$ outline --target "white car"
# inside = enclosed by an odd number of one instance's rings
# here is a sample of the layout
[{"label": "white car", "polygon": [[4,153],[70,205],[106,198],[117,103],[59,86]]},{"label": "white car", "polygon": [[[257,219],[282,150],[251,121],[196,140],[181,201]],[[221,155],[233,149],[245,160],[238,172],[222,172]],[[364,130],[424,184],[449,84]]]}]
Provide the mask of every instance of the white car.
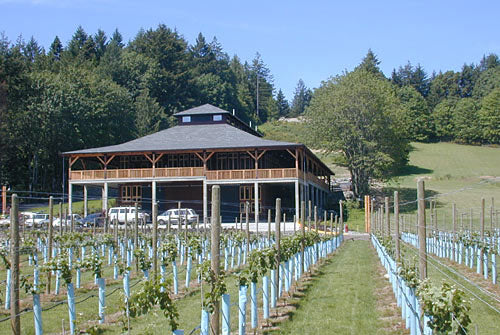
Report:
[{"label": "white car", "polygon": [[[114,207],[109,209],[108,213],[108,217],[111,222],[118,220],[119,224],[121,224],[125,223],[125,212],[127,215],[127,222],[130,223],[134,222],[135,218],[135,207]],[[140,221],[144,218],[148,219],[147,218],[147,214],[139,210],[138,213],[138,217]]]},{"label": "white car", "polygon": [[41,222],[49,219],[49,214],[46,214],[36,213],[29,219],[25,219],[25,222],[26,226],[31,227],[35,227],[39,226]]},{"label": "white car", "polygon": [[[75,226],[83,225],[83,218],[78,214],[72,214]],[[65,226],[69,227],[71,224],[71,216],[69,215],[68,214],[65,220],[63,217],[62,221],[62,225]],[[52,225],[53,227],[57,227],[61,226],[61,221],[59,218],[55,218]],[[48,221],[47,219],[47,221],[43,221],[42,224]]]},{"label": "white car", "polygon": [[[170,217],[170,224],[179,224],[179,209],[170,209],[157,216],[158,224],[163,225],[169,222]],[[187,219],[188,224],[192,224],[197,222],[198,216],[193,209],[185,208],[180,209],[181,223],[185,223]]]}]

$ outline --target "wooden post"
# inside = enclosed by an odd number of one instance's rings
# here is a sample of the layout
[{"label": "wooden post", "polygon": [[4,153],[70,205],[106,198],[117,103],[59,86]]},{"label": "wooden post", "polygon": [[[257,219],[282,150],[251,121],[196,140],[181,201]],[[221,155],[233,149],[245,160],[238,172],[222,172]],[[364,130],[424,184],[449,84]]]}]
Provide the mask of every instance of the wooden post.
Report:
[{"label": "wooden post", "polygon": [[247,256],[250,250],[249,246],[250,244],[250,239],[249,220],[249,203],[248,200],[245,204],[245,212],[246,230],[246,248]]},{"label": "wooden post", "polygon": [[456,253],[455,249],[456,247],[455,243],[457,242],[457,231],[456,208],[456,204],[454,203],[452,203],[452,215],[453,233],[453,247],[452,249],[453,253],[452,257],[454,261],[458,261],[455,257]]},{"label": "wooden post", "polygon": [[305,205],[305,201],[302,201],[301,204],[301,229],[302,233],[301,250],[301,270],[303,273],[305,266],[304,268],[305,248],[305,210],[306,206]]},{"label": "wooden post", "polygon": [[2,214],[5,215],[7,214],[7,189],[6,185],[3,185],[2,188]]},{"label": "wooden post", "polygon": [[59,232],[61,236],[63,232],[62,230],[63,214],[63,207],[62,202],[59,202],[59,224],[60,222],[59,228]]},{"label": "wooden post", "polygon": [[318,218],[317,211],[317,207],[315,204],[314,209],[314,228],[317,232]]},{"label": "wooden post", "polygon": [[426,242],[426,229],[425,206],[425,188],[423,179],[419,179],[417,183],[417,189],[418,211],[418,225],[419,247],[419,260],[420,280],[425,280],[427,277],[427,265]]},{"label": "wooden post", "polygon": [[[212,188],[212,207],[211,214],[212,212],[211,237],[211,268],[214,274],[216,279],[218,279],[220,271],[220,231],[221,227],[220,218],[220,186],[215,184]],[[218,335],[219,333],[219,305],[218,303],[214,305],[214,310],[211,316],[211,327],[213,334]]]},{"label": "wooden post", "polygon": [[312,230],[311,229],[311,220],[312,206],[312,202],[310,199],[308,202],[308,214],[307,218],[308,224],[308,231]]},{"label": "wooden post", "polygon": [[20,316],[19,314],[20,310],[19,289],[20,280],[19,275],[19,224],[18,201],[17,194],[13,194],[11,200],[11,210],[10,214],[11,220],[11,284],[12,286],[10,299],[11,303],[10,313],[11,317],[11,326],[12,334],[19,335],[21,334]]},{"label": "wooden post", "polygon": [[333,235],[333,211],[330,215],[330,235]]},{"label": "wooden post", "polygon": [[395,231],[395,243],[396,261],[399,261],[400,255],[400,239],[399,218],[399,195],[398,191],[394,191],[394,213],[395,225],[394,223]]},{"label": "wooden post", "polygon": [[[135,208],[135,213],[134,230],[134,248],[137,248],[138,246],[138,229],[139,231],[138,222],[139,219],[138,214],[138,204],[137,202],[134,204]],[[136,264],[137,266],[137,261]]]},{"label": "wooden post", "polygon": [[389,202],[389,197],[385,197],[385,210],[386,218],[385,218],[387,230],[387,234],[390,238],[391,236],[390,217]]},{"label": "wooden post", "polygon": [[128,205],[125,209],[125,214],[124,218],[125,222],[124,223],[124,232],[125,246],[125,250],[127,250],[128,234]]},{"label": "wooden post", "polygon": [[268,241],[270,244],[271,238],[271,209],[268,209]]},{"label": "wooden post", "polygon": [[[49,212],[48,233],[48,245],[47,254],[48,252],[47,258],[49,261],[52,257],[52,253],[53,235],[53,198],[51,195],[49,198]],[[51,277],[51,271],[48,271],[47,276],[47,280],[46,293],[50,295]],[[62,225],[62,219],[59,224]]]},{"label": "wooden post", "polygon": [[373,199],[374,198],[370,199],[370,229],[369,229],[371,234],[371,227],[372,225],[375,226],[374,221],[375,220],[374,209],[375,200]]},{"label": "wooden post", "polygon": [[490,226],[491,224],[490,231],[493,236],[494,226],[494,197],[491,198],[490,216]]},{"label": "wooden post", "polygon": [[158,210],[158,204],[156,201],[153,205],[152,217],[153,229],[152,243],[153,245],[153,276],[155,282],[157,280],[158,264],[157,250],[158,232],[157,214]]},{"label": "wooden post", "polygon": [[[481,242],[484,242],[485,219],[485,200],[483,197],[481,200],[480,225],[480,238]],[[482,276],[483,272],[484,263],[483,259],[484,255],[484,251],[483,248],[480,248],[480,262],[479,260],[480,266],[480,273]]]},{"label": "wooden post", "polygon": [[339,202],[340,218],[340,228],[343,232],[344,229],[344,225],[343,212],[343,202],[341,199]]},{"label": "wooden post", "polygon": [[279,283],[280,261],[280,242],[281,210],[281,199],[277,197],[276,201],[275,218],[276,244],[276,267],[274,285],[275,283],[275,291],[278,298],[279,296]]}]

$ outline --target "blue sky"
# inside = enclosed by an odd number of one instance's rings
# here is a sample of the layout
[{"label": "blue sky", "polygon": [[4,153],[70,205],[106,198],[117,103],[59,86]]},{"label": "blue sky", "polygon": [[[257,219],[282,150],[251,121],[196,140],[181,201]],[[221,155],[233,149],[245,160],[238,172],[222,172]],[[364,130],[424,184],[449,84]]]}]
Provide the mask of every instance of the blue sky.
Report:
[{"label": "blue sky", "polygon": [[258,51],[274,76],[276,88],[282,88],[288,98],[292,98],[297,81],[302,78],[308,87],[318,87],[323,80],[356,66],[370,47],[382,62],[380,66],[386,75],[390,75],[392,69],[410,61],[414,64],[420,63],[429,74],[434,70],[459,70],[464,63],[478,62],[483,55],[494,52],[500,55],[500,0],[412,1],[293,1],[236,1],[192,1],[188,0],[174,1],[165,0],[153,1],[105,0],[0,0],[0,28],[13,42],[21,34],[27,40],[32,36],[47,49],[56,34],[66,45],[79,24],[88,33],[95,33],[99,27],[110,35],[117,27],[126,40],[132,39],[141,27],[147,29],[163,23],[172,28],[176,28],[191,44],[201,31],[209,41],[215,35],[229,55],[237,54],[241,59],[250,61]]}]

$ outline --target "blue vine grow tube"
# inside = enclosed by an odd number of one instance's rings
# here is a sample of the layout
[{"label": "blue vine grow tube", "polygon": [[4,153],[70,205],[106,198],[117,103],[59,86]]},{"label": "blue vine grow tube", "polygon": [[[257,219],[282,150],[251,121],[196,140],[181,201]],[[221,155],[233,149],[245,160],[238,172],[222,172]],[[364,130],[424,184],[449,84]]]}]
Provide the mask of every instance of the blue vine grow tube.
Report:
[{"label": "blue vine grow tube", "polygon": [[98,278],[98,290],[99,310],[99,324],[103,324],[105,320],[105,278]]},{"label": "blue vine grow tube", "polygon": [[252,329],[258,328],[257,327],[258,323],[257,298],[257,283],[253,282],[251,282],[251,325]]},{"label": "blue vine grow tube", "polygon": [[189,288],[189,286],[191,275],[192,262],[192,258],[190,254],[190,251],[188,251],[187,260],[187,267],[186,272],[185,287],[188,288]]},{"label": "blue vine grow tube", "polygon": [[176,262],[174,259],[172,262],[173,280],[174,290],[174,294],[178,294],[178,280],[177,267]]},{"label": "blue vine grow tube", "polygon": [[228,294],[223,294],[222,297],[222,335],[230,335],[230,295]]},{"label": "blue vine grow tube", "polygon": [[243,286],[242,284],[239,288],[239,329],[239,335],[245,335],[246,333],[246,314],[247,292],[248,286]]},{"label": "blue vine grow tube", "polygon": [[5,309],[8,310],[10,309],[10,304],[11,286],[11,268],[7,269],[6,285],[5,302]]},{"label": "blue vine grow tube", "polygon": [[75,303],[74,288],[72,283],[68,283],[67,286],[67,292],[68,308],[70,327],[70,332],[72,335],[75,334],[75,328],[76,316]]},{"label": "blue vine grow tube", "polygon": [[202,309],[201,314],[200,334],[201,335],[209,335],[209,312],[204,309]]},{"label": "blue vine grow tube", "polygon": [[41,335],[43,334],[42,321],[42,311],[39,294],[34,294],[33,297],[33,307],[34,317],[35,331],[35,335]]},{"label": "blue vine grow tube", "polygon": [[264,319],[268,319],[269,317],[269,278],[266,276],[265,275],[262,279],[263,284],[263,317]]}]

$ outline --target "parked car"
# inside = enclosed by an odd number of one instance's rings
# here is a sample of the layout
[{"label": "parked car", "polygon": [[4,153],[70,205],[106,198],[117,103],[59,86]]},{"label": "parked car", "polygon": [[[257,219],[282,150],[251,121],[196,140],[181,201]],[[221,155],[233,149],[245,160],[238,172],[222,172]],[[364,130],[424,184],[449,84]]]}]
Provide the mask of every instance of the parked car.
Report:
[{"label": "parked car", "polygon": [[85,227],[93,227],[95,221],[96,224],[96,227],[101,227],[104,225],[104,221],[105,217],[104,217],[103,213],[99,212],[100,213],[93,213],[88,215],[82,219],[84,228]]},{"label": "parked car", "polygon": [[179,213],[179,209],[171,209],[166,211],[162,213],[157,217],[158,223],[162,225],[168,223],[169,219],[171,224],[179,224],[179,214],[183,225],[187,221],[189,225],[197,222],[198,216],[194,210],[189,208],[182,208]]},{"label": "parked car", "polygon": [[25,217],[25,223],[27,227],[38,227],[40,226],[42,221],[48,220],[50,214],[36,213],[29,219],[26,219]]},{"label": "parked car", "polygon": [[[83,226],[83,218],[78,214],[73,214],[71,215],[67,215],[66,218],[62,218],[62,225],[64,226],[68,226],[68,228],[71,224],[71,216],[73,216],[73,218],[75,226]],[[58,217],[53,220],[53,227],[57,227],[61,226],[61,221]],[[45,220],[41,222],[41,226],[46,227],[48,224],[48,220]]]},{"label": "parked car", "polygon": [[[118,220],[119,224],[124,224],[125,222],[125,212],[127,215],[127,221],[130,223],[134,221],[135,219],[135,207],[114,207],[109,209],[108,213],[108,217],[110,221]],[[139,210],[138,211],[138,216],[139,220],[146,218],[146,222],[147,220],[148,214],[143,211]]]},{"label": "parked car", "polygon": [[10,216],[5,217],[7,218],[1,219],[0,220],[0,228],[8,228],[10,225]]}]

